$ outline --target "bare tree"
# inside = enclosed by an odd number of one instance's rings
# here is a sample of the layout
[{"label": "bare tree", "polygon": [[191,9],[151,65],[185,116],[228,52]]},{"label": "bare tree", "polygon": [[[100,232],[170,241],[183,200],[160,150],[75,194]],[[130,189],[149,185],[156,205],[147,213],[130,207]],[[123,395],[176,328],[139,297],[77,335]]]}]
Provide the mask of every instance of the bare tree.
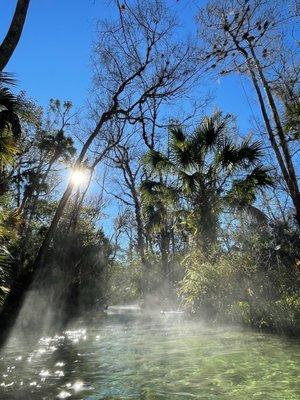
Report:
[{"label": "bare tree", "polygon": [[273,78],[270,72],[279,58],[286,44],[284,28],[293,17],[292,10],[287,8],[288,2],[263,0],[228,0],[219,2],[212,1],[200,11],[198,17],[200,28],[200,36],[203,42],[203,48],[200,56],[203,61],[209,61],[211,69],[220,68],[220,74],[225,75],[232,72],[245,73],[250,77],[257,96],[268,137],[294,207],[296,221],[300,226],[300,196],[298,179],[295,164],[283,123],[280,105],[273,86]]},{"label": "bare tree", "polygon": [[133,157],[129,152],[129,147],[125,145],[119,145],[114,149],[113,161],[115,166],[120,170],[125,188],[126,188],[125,196],[114,194],[116,198],[126,205],[133,208],[136,226],[137,240],[137,248],[143,267],[147,268],[147,264],[145,254],[145,230],[142,215],[141,201],[139,191],[139,182],[141,166]]},{"label": "bare tree", "polygon": [[14,15],[12,19],[11,24],[7,33],[5,37],[0,46],[0,72],[5,68],[11,57],[20,39],[26,18],[29,4],[31,0],[18,0]]},{"label": "bare tree", "polygon": [[[194,49],[188,44],[179,43],[174,32],[176,26],[174,18],[170,16],[168,11],[159,0],[145,1],[140,0],[129,6],[126,1],[122,6],[117,0],[117,18],[113,21],[100,24],[99,38],[95,47],[94,58],[94,84],[96,100],[93,110],[97,121],[84,143],[74,166],[76,169],[83,163],[96,139],[104,133],[108,123],[115,119],[122,119],[133,124],[139,117],[140,106],[150,99],[159,99],[167,102],[183,94],[196,75],[193,59]],[[43,265],[44,257],[66,205],[73,191],[73,185],[70,181],[60,201],[54,217],[36,258],[35,269]]]}]

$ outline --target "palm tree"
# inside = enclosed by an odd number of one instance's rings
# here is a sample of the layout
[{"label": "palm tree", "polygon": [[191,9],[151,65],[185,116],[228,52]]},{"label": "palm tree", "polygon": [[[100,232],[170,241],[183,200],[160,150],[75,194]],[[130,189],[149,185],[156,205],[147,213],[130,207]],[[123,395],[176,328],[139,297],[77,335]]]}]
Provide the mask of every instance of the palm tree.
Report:
[{"label": "palm tree", "polygon": [[[8,87],[14,84],[14,81],[9,74],[0,71],[0,196],[6,192],[7,181],[6,174],[6,168],[13,163],[15,156],[18,152],[18,141],[21,134],[21,129],[17,112],[20,107],[20,101],[13,95]],[[12,277],[11,264],[11,256],[7,248],[7,241],[16,230],[19,220],[19,214],[16,210],[12,212],[1,209],[0,212],[0,306],[2,305],[9,290],[9,284]]]},{"label": "palm tree", "polygon": [[61,129],[54,134],[49,134],[42,138],[39,148],[44,151],[50,159],[49,164],[50,166],[59,159],[63,159],[66,162],[70,161],[70,159],[74,156],[76,151],[74,145],[72,138],[65,136],[64,131]]},{"label": "palm tree", "polygon": [[[253,203],[258,190],[272,184],[268,171],[260,164],[262,154],[261,143],[256,141],[252,142],[247,138],[238,144],[232,138],[232,116],[223,116],[221,112],[216,112],[211,116],[206,116],[192,134],[187,134],[181,126],[172,126],[169,130],[169,146],[167,155],[156,151],[150,151],[144,158],[144,162],[158,178],[163,174],[169,173],[169,188],[178,189],[181,195],[180,206],[184,212],[190,227],[193,231],[197,244],[201,246],[204,251],[208,252],[217,240],[217,230],[219,225],[221,212],[225,206],[244,208],[254,212]],[[151,187],[150,181],[144,187]],[[149,197],[154,194],[148,190]]]},{"label": "palm tree", "polygon": [[17,112],[20,107],[20,103],[17,97],[12,94],[8,86],[14,84],[14,81],[8,73],[0,72],[0,170],[2,174],[6,166],[12,163],[16,154],[18,151],[17,142],[21,134],[21,129]]},{"label": "palm tree", "polygon": [[174,206],[178,200],[178,193],[177,189],[167,185],[166,185],[161,176],[159,181],[149,180],[151,179],[145,180],[141,183],[141,195],[143,212],[143,216],[145,220],[145,225],[146,233],[148,237],[152,234],[156,236],[156,240],[160,251],[162,267],[165,277],[167,278],[169,274],[169,253],[170,243],[174,226],[174,216],[175,208]]},{"label": "palm tree", "polygon": [[76,152],[72,138],[65,136],[64,131],[61,129],[53,134],[48,134],[43,137],[39,145],[40,150],[44,153],[47,160],[46,168],[43,172],[39,169],[43,166],[41,164],[37,171],[30,171],[29,180],[24,194],[24,198],[20,209],[24,208],[26,201],[31,203],[29,211],[27,225],[29,225],[35,213],[41,192],[47,191],[47,179],[51,171],[54,164],[59,160],[69,162]]}]

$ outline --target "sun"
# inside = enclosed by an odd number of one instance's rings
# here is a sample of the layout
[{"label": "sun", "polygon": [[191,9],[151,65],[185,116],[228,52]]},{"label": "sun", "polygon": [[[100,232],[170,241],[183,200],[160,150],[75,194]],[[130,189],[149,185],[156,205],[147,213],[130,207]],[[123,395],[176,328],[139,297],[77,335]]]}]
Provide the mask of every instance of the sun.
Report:
[{"label": "sun", "polygon": [[70,182],[75,186],[81,186],[86,183],[88,178],[87,173],[87,172],[81,169],[76,169],[72,171],[70,178]]}]

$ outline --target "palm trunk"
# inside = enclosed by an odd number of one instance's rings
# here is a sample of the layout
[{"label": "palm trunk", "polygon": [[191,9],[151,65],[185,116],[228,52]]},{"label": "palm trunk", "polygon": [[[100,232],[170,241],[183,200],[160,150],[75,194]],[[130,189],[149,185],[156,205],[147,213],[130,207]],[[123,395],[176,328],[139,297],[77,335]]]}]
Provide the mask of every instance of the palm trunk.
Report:
[{"label": "palm trunk", "polygon": [[138,249],[142,264],[145,265],[145,252],[144,233],[144,229],[141,212],[141,207],[135,188],[134,188],[133,192],[135,216],[137,227],[137,243]]},{"label": "palm trunk", "polygon": [[164,273],[164,277],[167,281],[169,278],[169,252],[170,236],[167,230],[163,228],[160,234],[160,245],[161,257],[162,269]]},{"label": "palm trunk", "polygon": [[15,12],[9,29],[0,47],[0,72],[5,68],[11,57],[20,39],[26,18],[27,13],[30,0],[18,0]]}]

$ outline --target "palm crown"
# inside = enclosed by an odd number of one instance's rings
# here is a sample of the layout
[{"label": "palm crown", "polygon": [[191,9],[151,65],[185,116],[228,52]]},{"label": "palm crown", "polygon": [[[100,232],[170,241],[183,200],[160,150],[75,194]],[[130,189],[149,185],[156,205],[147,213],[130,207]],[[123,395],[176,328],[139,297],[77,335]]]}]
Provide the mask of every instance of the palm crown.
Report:
[{"label": "palm crown", "polygon": [[[185,198],[192,207],[188,210],[194,225],[198,239],[205,247],[209,247],[216,239],[216,231],[217,223],[222,207],[227,206],[241,207],[253,203],[258,189],[272,184],[269,173],[261,164],[262,151],[260,142],[255,141],[251,142],[247,137],[239,143],[234,142],[232,138],[232,117],[223,115],[219,111],[210,116],[206,116],[192,134],[188,134],[179,126],[172,126],[169,130],[169,138],[168,155],[155,151],[148,152],[144,158],[144,162],[154,175],[154,180],[149,180],[142,184],[142,191],[148,207],[157,205],[157,200],[154,195],[163,195],[162,187],[158,193],[153,192],[154,187],[166,186],[164,190],[178,191],[181,205],[185,210]],[[162,184],[161,177],[168,173],[170,184]],[[160,181],[156,180],[160,175]]]}]

